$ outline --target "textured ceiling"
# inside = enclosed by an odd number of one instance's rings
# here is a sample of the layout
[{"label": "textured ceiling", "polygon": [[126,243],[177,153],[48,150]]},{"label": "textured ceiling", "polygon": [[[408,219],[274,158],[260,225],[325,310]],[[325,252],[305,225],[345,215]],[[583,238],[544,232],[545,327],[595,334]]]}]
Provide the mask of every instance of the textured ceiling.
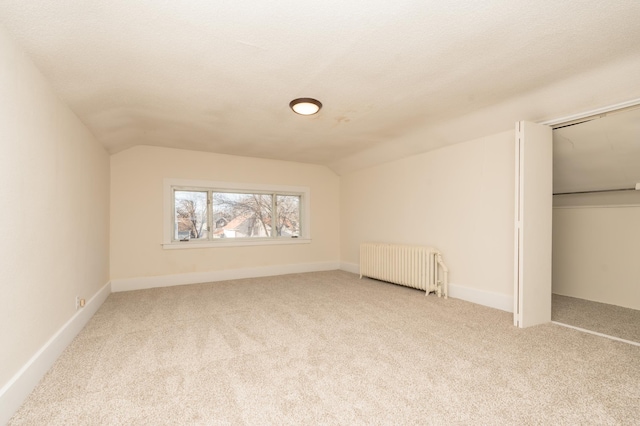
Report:
[{"label": "textured ceiling", "polygon": [[[640,56],[640,2],[636,0],[597,1],[517,0],[478,1],[458,0],[389,0],[303,2],[298,0],[265,1],[177,0],[0,0],[0,22],[33,60],[60,96],[112,154],[136,145],[153,145],[328,165],[339,173],[511,127],[516,119],[541,119],[600,106],[611,99],[586,94],[579,85],[566,94],[556,90],[525,101],[527,95],[614,63],[638,64]],[[290,99],[314,96],[325,105],[320,113],[310,117],[297,116],[288,109]],[[489,121],[473,114],[482,110],[493,111]],[[621,92],[608,91],[613,99]]]}]

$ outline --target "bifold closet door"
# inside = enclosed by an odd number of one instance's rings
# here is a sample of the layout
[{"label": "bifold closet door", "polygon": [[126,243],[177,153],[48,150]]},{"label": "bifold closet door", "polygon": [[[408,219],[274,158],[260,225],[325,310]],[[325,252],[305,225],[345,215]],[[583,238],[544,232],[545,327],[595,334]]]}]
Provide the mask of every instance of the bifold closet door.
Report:
[{"label": "bifold closet door", "polygon": [[515,198],[514,267],[514,325],[523,328],[551,321],[552,243],[552,180],[553,168],[552,127],[521,121],[516,124],[516,167]]}]

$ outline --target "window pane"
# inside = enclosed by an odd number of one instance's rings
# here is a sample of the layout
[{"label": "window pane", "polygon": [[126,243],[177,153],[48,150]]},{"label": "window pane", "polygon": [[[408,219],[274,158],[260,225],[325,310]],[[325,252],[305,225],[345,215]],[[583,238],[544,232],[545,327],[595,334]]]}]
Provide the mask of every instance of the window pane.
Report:
[{"label": "window pane", "polygon": [[300,233],[300,205],[301,197],[292,195],[276,195],[277,209],[277,221],[276,228],[277,236],[288,237],[299,237]]},{"label": "window pane", "polygon": [[208,235],[208,231],[207,226],[208,222],[207,211],[207,192],[193,191],[175,191],[175,203],[174,240],[186,241],[196,239],[207,239]]},{"label": "window pane", "polygon": [[266,194],[228,193],[217,192],[213,194],[213,211],[214,227],[213,238],[252,238],[267,237],[271,236],[271,225],[272,195]]}]

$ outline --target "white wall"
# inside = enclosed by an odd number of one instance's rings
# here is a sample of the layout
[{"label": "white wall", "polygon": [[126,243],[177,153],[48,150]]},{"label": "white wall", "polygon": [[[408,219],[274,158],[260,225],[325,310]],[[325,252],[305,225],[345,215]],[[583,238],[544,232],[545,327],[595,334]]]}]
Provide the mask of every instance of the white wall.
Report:
[{"label": "white wall", "polygon": [[343,263],[354,265],[358,263],[359,243],[366,241],[376,241],[434,246],[442,251],[444,260],[449,267],[452,296],[469,299],[506,310],[512,310],[513,283],[514,152],[514,131],[505,132],[455,145],[355,172],[341,177],[341,250]]},{"label": "white wall", "polygon": [[0,207],[0,353],[0,386],[4,392],[21,369],[76,313],[75,296],[80,295],[88,300],[108,283],[109,190],[109,162],[107,153],[71,111],[57,99],[40,73],[0,28]]},{"label": "white wall", "polygon": [[[193,278],[164,281],[169,284],[187,283],[194,280],[211,279],[207,272],[276,267],[286,265],[317,265],[321,268],[331,263],[336,270],[339,261],[339,177],[326,167],[314,165],[145,146],[139,146],[111,156],[111,277],[117,285],[114,290],[132,288],[125,281],[135,278],[171,276],[182,274]],[[168,250],[161,246],[163,239],[163,182],[164,178],[197,180],[268,185],[303,186],[310,188],[312,242],[308,244],[207,248]]]},{"label": "white wall", "polygon": [[555,207],[553,213],[553,292],[557,294],[636,309],[640,309],[640,206],[597,206],[591,207]]}]

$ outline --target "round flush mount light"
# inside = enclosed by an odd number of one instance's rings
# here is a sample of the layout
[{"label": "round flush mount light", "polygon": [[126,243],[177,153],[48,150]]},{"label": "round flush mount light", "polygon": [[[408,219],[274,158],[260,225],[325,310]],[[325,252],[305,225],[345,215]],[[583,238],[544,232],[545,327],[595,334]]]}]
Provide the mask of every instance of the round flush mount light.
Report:
[{"label": "round flush mount light", "polygon": [[321,102],[315,99],[311,98],[299,98],[291,101],[289,105],[292,110],[296,113],[302,115],[311,115],[315,114],[320,110],[322,106]]}]

